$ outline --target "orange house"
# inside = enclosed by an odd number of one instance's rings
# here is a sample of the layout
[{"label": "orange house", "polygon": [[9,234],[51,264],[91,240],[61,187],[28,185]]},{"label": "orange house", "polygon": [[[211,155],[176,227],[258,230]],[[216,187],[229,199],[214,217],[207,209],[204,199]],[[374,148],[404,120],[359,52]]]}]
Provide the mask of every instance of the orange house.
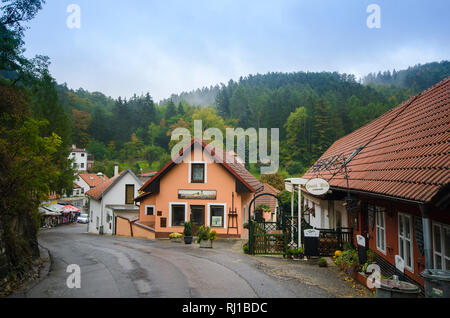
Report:
[{"label": "orange house", "polygon": [[[245,169],[244,165],[235,161],[231,163],[216,159],[221,157],[218,149],[209,150],[206,143],[200,140],[194,139],[178,156],[166,164],[160,171],[144,184],[140,190],[142,194],[134,200],[140,205],[140,215],[138,224],[153,232],[155,238],[168,238],[170,234],[175,232],[183,233],[185,222],[191,221],[194,235],[201,225],[208,226],[217,232],[219,238],[242,238],[248,235],[242,226],[248,217],[248,205],[256,193],[262,191],[263,185]],[[197,154],[200,154],[200,161]]]}]

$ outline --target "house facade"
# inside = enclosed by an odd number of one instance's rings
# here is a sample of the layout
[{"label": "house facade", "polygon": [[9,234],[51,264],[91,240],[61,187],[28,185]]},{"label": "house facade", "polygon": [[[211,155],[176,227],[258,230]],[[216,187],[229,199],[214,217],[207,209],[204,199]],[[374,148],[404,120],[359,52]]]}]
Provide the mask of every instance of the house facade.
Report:
[{"label": "house facade", "polygon": [[87,171],[88,167],[88,153],[85,149],[77,148],[76,145],[72,145],[68,159],[73,161],[73,168],[78,171],[83,172]]},{"label": "house facade", "polygon": [[335,142],[306,174],[303,178],[310,179],[319,177],[328,181],[331,187],[329,192],[321,197],[305,196],[309,208],[315,203],[315,215],[321,215],[320,221],[311,221],[318,227],[323,227],[327,222],[331,225],[328,212],[328,218],[323,219],[322,206],[346,207],[348,225],[354,229],[354,243],[358,234],[365,238],[366,247],[374,251],[376,262],[380,265],[383,276],[392,276],[395,272],[395,256],[400,256],[405,264],[404,279],[423,286],[424,282],[420,274],[425,269],[450,269],[450,79],[449,77],[428,90],[412,98],[349,135]]},{"label": "house facade", "polygon": [[86,193],[89,198],[89,216],[88,233],[113,235],[117,232],[117,218],[127,218],[131,219],[139,216],[139,209],[134,203],[134,199],[138,194],[138,190],[142,185],[141,181],[134,174],[129,168],[116,176],[101,183],[96,185],[97,186]]},{"label": "house facade", "polygon": [[[216,231],[219,237],[240,238],[248,235],[243,225],[248,216],[248,205],[256,193],[262,191],[263,185],[245,169],[244,165],[237,162],[229,163],[218,161],[218,149],[211,151],[205,150],[206,144],[202,141],[194,139],[191,144],[141,187],[142,194],[135,199],[140,206],[139,219],[138,223],[152,229],[154,238],[167,238],[173,232],[183,233],[185,222],[191,221],[194,235],[201,225],[207,226]],[[196,154],[200,154],[200,160]]]},{"label": "house facade", "polygon": [[311,195],[303,189],[302,190],[303,205],[306,212],[305,215],[305,220],[313,227],[317,229],[331,229],[348,228],[348,215],[345,206],[345,201],[341,200],[323,198]]}]

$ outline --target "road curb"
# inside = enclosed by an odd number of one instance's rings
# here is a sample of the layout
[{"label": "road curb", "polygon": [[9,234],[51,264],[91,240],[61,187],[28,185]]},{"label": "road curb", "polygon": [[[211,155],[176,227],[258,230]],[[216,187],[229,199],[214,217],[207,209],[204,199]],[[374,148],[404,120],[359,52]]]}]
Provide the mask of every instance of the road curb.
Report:
[{"label": "road curb", "polygon": [[49,250],[40,244],[39,243],[40,253],[40,262],[38,266],[40,266],[37,278],[29,280],[22,285],[19,290],[16,291],[7,297],[9,298],[24,298],[28,295],[26,294],[48,276],[51,270],[53,263],[53,259],[51,254]]}]

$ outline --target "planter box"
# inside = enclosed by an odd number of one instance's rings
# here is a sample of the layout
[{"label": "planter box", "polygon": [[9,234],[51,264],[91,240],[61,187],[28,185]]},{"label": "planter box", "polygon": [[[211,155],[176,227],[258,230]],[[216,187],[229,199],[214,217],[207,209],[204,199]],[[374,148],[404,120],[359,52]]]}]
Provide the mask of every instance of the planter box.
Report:
[{"label": "planter box", "polygon": [[170,241],[174,243],[181,243],[182,239],[180,238],[171,238]]},{"label": "planter box", "polygon": [[212,248],[212,241],[210,240],[201,240],[200,243],[200,248]]},{"label": "planter box", "polygon": [[376,288],[369,288],[367,284],[367,279],[368,277],[365,273],[361,272],[357,272],[355,276],[355,280],[368,289],[372,291],[376,291]]}]

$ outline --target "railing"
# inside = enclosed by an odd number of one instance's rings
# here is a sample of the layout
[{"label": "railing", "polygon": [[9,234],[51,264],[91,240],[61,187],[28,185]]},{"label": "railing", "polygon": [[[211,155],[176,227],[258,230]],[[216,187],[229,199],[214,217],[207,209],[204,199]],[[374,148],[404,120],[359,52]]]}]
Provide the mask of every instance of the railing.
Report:
[{"label": "railing", "polygon": [[347,243],[353,245],[353,228],[339,228],[335,230],[333,229],[316,229],[320,231],[319,244],[319,252],[321,256],[332,256],[336,250],[343,250]]}]

